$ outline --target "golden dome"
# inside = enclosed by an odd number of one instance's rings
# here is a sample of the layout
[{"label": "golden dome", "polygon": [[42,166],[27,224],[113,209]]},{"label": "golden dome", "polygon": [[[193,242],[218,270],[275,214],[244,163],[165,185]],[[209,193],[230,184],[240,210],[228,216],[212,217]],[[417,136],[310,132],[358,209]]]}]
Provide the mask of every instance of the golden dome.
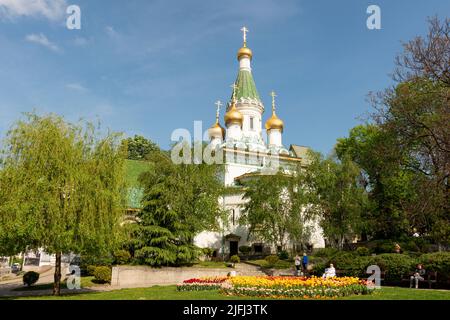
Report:
[{"label": "golden dome", "polygon": [[231,107],[225,115],[224,119],[227,126],[232,123],[237,123],[241,125],[242,127],[243,120],[243,116],[237,109],[235,105],[235,104],[234,100]]},{"label": "golden dome", "polygon": [[284,124],[282,120],[277,117],[275,113],[273,113],[271,117],[271,118],[268,119],[265,125],[266,130],[277,129],[279,129],[282,133],[284,126]]},{"label": "golden dome", "polygon": [[215,124],[208,129],[209,136],[212,137],[222,137],[223,140],[225,137],[225,129],[222,127],[220,125],[217,121]]},{"label": "golden dome", "polygon": [[252,53],[251,49],[247,47],[244,44],[244,46],[240,48],[237,54],[238,61],[241,57],[245,55],[252,59]]}]

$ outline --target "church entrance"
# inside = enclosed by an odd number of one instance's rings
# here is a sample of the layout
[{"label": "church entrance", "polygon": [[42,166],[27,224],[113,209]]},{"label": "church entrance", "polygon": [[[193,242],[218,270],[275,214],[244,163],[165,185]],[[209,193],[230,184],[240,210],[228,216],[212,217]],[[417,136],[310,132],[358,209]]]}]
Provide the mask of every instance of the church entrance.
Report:
[{"label": "church entrance", "polygon": [[237,255],[238,253],[238,243],[240,242],[236,241],[230,241],[230,256]]}]

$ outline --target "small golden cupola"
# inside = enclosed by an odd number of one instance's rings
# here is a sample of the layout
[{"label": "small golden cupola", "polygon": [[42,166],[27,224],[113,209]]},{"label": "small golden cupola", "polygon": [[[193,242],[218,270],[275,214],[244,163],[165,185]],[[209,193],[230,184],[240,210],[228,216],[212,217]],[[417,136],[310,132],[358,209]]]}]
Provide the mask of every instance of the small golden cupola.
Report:
[{"label": "small golden cupola", "polygon": [[233,90],[233,94],[232,99],[231,106],[229,109],[226,113],[224,119],[227,126],[227,127],[232,124],[238,124],[242,127],[243,120],[243,116],[236,107],[236,93],[237,85],[234,83],[232,86]]},{"label": "small golden cupola", "polygon": [[277,129],[281,131],[279,132],[283,132],[284,126],[284,124],[282,120],[277,117],[275,110],[275,99],[276,95],[274,91],[271,92],[272,100],[272,114],[271,118],[268,119],[265,125],[266,130],[268,131],[273,129]]},{"label": "small golden cupola", "polygon": [[243,41],[244,39],[243,46],[238,50],[237,57],[239,61],[241,58],[242,57],[247,56],[251,61],[252,57],[252,53],[251,49],[247,47],[246,42],[246,34],[248,31],[248,29],[244,26],[241,30],[243,33]]},{"label": "small golden cupola", "polygon": [[209,137],[212,139],[217,138],[224,139],[225,137],[225,129],[221,126],[219,122],[219,118],[220,108],[222,105],[221,101],[218,101],[214,104],[217,106],[216,115],[216,121],[208,130]]}]

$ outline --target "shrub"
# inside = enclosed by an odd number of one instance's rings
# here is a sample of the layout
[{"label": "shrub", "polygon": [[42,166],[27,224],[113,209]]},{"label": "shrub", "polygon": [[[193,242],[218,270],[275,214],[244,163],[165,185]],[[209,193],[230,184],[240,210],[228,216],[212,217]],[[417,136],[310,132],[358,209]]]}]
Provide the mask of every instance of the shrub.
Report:
[{"label": "shrub", "polygon": [[410,273],[414,268],[417,261],[407,255],[403,254],[391,254],[387,253],[376,256],[371,259],[372,264],[378,265],[382,271],[386,271],[386,280],[395,281],[401,280],[402,275]]},{"label": "shrub", "polygon": [[370,254],[370,250],[366,247],[359,247],[356,249],[356,253],[360,256],[369,256]]},{"label": "shrub", "polygon": [[95,278],[98,282],[105,283],[109,283],[111,280],[111,268],[107,266],[97,266],[94,271],[93,274]]},{"label": "shrub", "polygon": [[339,253],[339,250],[334,248],[321,248],[315,251],[314,251],[313,255],[317,257],[323,257],[330,258]]},{"label": "shrub", "polygon": [[115,263],[121,265],[125,264],[129,262],[131,258],[131,254],[126,250],[119,250],[115,252],[114,253],[114,259]]},{"label": "shrub", "polygon": [[279,252],[278,255],[279,259],[283,260],[287,260],[289,257],[289,255],[287,251],[285,250],[283,250]]},{"label": "shrub", "polygon": [[201,249],[201,253],[208,259],[210,260],[212,257],[214,253],[215,249],[214,248],[210,248],[206,247]]},{"label": "shrub", "polygon": [[252,249],[250,246],[241,246],[240,245],[239,250],[243,255],[246,255],[250,253]]},{"label": "shrub", "polygon": [[374,252],[378,254],[387,253],[394,253],[395,251],[395,242],[394,242],[390,240],[376,240],[378,241],[374,241],[375,246],[374,248]]},{"label": "shrub", "polygon": [[86,267],[86,274],[89,276],[93,276],[94,274],[94,272],[97,266],[93,265],[89,265],[87,266]]},{"label": "shrub", "polygon": [[265,259],[268,265],[268,267],[272,267],[279,261],[279,257],[276,255],[270,255],[265,258]]},{"label": "shrub", "polygon": [[423,265],[426,271],[434,271],[438,272],[438,282],[449,280],[450,278],[450,252],[436,252],[422,255],[417,261]]},{"label": "shrub", "polygon": [[236,263],[240,263],[240,259],[238,255],[234,255],[230,257],[230,262],[234,264]]},{"label": "shrub", "polygon": [[39,273],[32,271],[27,271],[23,276],[23,281],[24,285],[30,286],[34,284],[38,281],[39,277]]}]

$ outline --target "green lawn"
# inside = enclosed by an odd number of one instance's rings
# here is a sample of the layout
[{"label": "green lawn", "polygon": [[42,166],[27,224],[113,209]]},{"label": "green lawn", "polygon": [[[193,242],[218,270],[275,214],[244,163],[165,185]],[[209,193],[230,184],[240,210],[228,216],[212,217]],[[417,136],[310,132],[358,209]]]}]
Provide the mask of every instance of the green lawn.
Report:
[{"label": "green lawn", "polygon": [[[39,297],[21,297],[17,299],[39,299],[90,300],[191,300],[237,300],[242,299],[247,300],[247,297],[235,297],[222,295],[217,291],[178,292],[175,286],[153,286],[155,287],[126,289],[104,292],[66,295],[56,298],[51,296]],[[404,288],[384,287],[380,290],[376,290],[374,294],[371,295],[351,296],[339,299],[346,300],[450,300],[450,290],[440,290],[414,289]]]},{"label": "green lawn", "polygon": [[290,261],[283,260],[279,260],[274,266],[270,266],[266,260],[262,259],[258,260],[251,260],[247,261],[248,263],[259,266],[265,268],[283,269],[288,269],[294,267],[294,262]]}]

